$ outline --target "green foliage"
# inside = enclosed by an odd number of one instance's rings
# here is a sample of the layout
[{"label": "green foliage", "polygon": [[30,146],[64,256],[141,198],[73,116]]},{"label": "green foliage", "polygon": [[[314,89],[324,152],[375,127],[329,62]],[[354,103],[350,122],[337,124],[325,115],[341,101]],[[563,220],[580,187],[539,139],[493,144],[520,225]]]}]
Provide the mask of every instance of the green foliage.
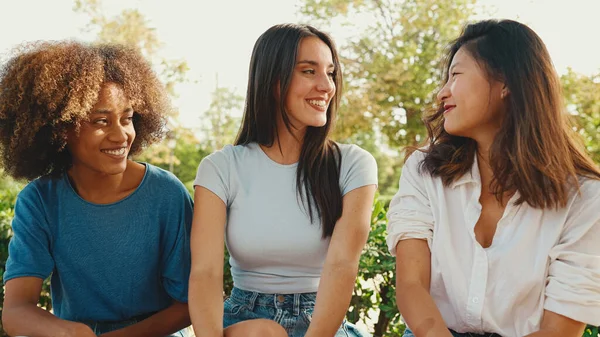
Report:
[{"label": "green foliage", "polygon": [[374,337],[385,336],[401,336],[405,326],[400,323],[400,317],[395,299],[395,259],[389,254],[386,244],[386,210],[382,201],[375,199],[371,220],[371,229],[367,244],[363,251],[359,264],[359,272],[353,296],[351,302],[351,309],[347,315],[348,322],[356,322],[368,318],[372,321],[376,321],[373,333]]},{"label": "green foliage", "polygon": [[[421,120],[422,114],[433,105],[432,94],[439,85],[441,75],[440,58],[449,42],[456,37],[473,11],[475,0],[411,0],[397,1],[359,0],[305,0],[301,11],[309,22],[326,29],[336,23],[335,29],[341,27],[357,32],[350,37],[350,42],[339,47],[346,84],[343,104],[340,110],[337,132],[343,139],[357,132],[372,132],[373,127],[387,137],[389,144],[394,147],[412,145],[424,139],[425,133]],[[356,22],[371,22],[367,25],[362,24],[357,28]]]},{"label": "green foliage", "polygon": [[208,109],[204,112],[203,119],[206,122],[204,132],[206,136],[209,148],[216,150],[220,150],[225,145],[232,144],[239,128],[241,120],[234,116],[241,115],[241,111],[244,102],[244,98],[228,88],[218,86],[212,94],[211,103]]},{"label": "green foliage", "polygon": [[170,171],[176,175],[188,188],[191,192],[192,188],[188,183],[194,180],[199,162],[212,151],[208,145],[200,143],[191,130],[183,128],[179,128],[170,134],[171,136],[161,143],[150,147],[137,157],[136,160],[147,162],[154,165]]},{"label": "green foliage", "polygon": [[575,120],[579,134],[582,136],[587,150],[592,156],[596,163],[600,163],[600,74],[586,76],[576,73],[569,69],[568,73],[561,77],[564,95],[568,108]]},{"label": "green foliage", "polygon": [[[389,1],[369,0],[304,0],[300,10],[307,22],[325,30],[334,31],[343,31],[347,34],[346,43],[339,45],[339,49],[345,80],[343,97],[333,138],[342,142],[352,142],[361,146],[398,149],[408,145],[415,145],[426,139],[426,132],[421,119],[422,115],[434,106],[434,93],[441,83],[441,57],[449,42],[458,36],[464,24],[473,12],[475,0],[393,0]],[[374,154],[380,169],[380,191],[384,197],[390,198],[397,186],[402,156],[391,151],[382,151]]]},{"label": "green foliage", "polygon": [[[14,216],[14,208],[17,196],[23,185],[5,176],[0,171],[0,284],[3,284],[3,276],[8,255],[8,247],[12,233],[11,223]],[[39,306],[47,310],[51,310],[50,286],[49,279],[45,279],[39,301]],[[4,299],[4,287],[0,287],[0,298]],[[0,337],[6,336],[0,322]],[[3,301],[0,304],[0,316],[2,315]]]}]

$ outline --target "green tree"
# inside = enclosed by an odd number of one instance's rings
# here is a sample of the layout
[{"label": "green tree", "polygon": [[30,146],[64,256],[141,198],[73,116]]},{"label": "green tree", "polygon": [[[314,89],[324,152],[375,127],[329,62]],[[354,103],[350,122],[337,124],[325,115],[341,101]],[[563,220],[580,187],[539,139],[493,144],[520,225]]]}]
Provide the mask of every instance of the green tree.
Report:
[{"label": "green tree", "polygon": [[592,156],[596,163],[600,163],[600,74],[596,74],[588,76],[579,74],[570,69],[567,73],[561,77],[564,95],[569,112],[573,115],[575,121],[579,132],[582,136],[586,147],[588,151]]},{"label": "green tree", "polygon": [[384,199],[389,199],[397,186],[402,159],[401,155],[385,149],[389,146],[394,150],[407,145],[414,145],[425,139],[426,133],[421,118],[424,112],[433,107],[433,94],[439,86],[441,75],[441,57],[449,42],[458,36],[465,22],[474,11],[474,0],[305,0],[300,10],[306,21],[326,30],[350,32],[346,43],[339,48],[345,81],[345,90],[334,134],[335,139],[344,142],[353,142],[361,146],[372,146],[378,149],[374,154],[380,170],[380,190]]},{"label": "green tree", "polygon": [[209,147],[214,150],[219,150],[225,145],[232,144],[239,128],[241,119],[235,116],[240,116],[244,101],[244,97],[239,95],[229,88],[217,86],[215,90],[212,94],[210,106],[203,114],[203,118],[205,125],[203,132]]},{"label": "green tree", "polygon": [[[102,10],[102,0],[75,0],[74,11],[88,17],[90,21],[85,28],[87,32],[96,36],[96,43],[118,43],[136,47],[150,62],[162,81],[171,97],[176,97],[176,85],[187,81],[186,74],[189,68],[185,60],[170,60],[160,56],[160,51],[163,46],[157,35],[156,29],[152,27],[150,22],[137,9],[126,9],[114,17],[108,17]],[[173,156],[173,149],[169,148],[169,142],[161,142],[152,145],[144,151],[143,155],[137,157],[138,160],[145,161],[160,167],[165,161],[179,163],[179,158]],[[177,122],[178,110],[166,111],[168,115],[168,127],[170,131],[171,139],[179,139],[186,136],[179,136],[178,132],[185,132],[184,128],[179,127]]]},{"label": "green tree", "polygon": [[[338,29],[346,27],[350,30],[359,22],[371,22],[361,27],[357,34],[348,38],[349,42],[339,47],[346,84],[343,103],[340,111],[337,132],[341,139],[358,132],[372,132],[373,126],[384,135],[391,146],[413,145],[424,139],[425,134],[421,121],[422,114],[433,105],[433,93],[439,84],[441,76],[440,57],[450,41],[458,36],[464,24],[474,10],[474,0],[388,0],[305,0],[301,11],[309,23],[314,23],[323,28]],[[336,27],[331,26],[330,22],[337,22]]]}]

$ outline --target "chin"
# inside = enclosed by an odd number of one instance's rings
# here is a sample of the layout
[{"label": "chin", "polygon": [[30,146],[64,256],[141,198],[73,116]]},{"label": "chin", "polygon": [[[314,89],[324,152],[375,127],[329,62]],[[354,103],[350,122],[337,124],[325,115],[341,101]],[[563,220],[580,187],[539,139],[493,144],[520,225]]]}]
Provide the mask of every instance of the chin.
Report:
[{"label": "chin", "polygon": [[310,126],[315,127],[322,127],[326,125],[327,123],[327,119],[324,115],[324,118],[318,118],[314,120],[307,124]]},{"label": "chin", "polygon": [[125,162],[121,164],[111,165],[107,167],[104,167],[104,170],[103,170],[106,175],[116,175],[121,174],[125,172],[127,168],[127,163],[125,160]]}]

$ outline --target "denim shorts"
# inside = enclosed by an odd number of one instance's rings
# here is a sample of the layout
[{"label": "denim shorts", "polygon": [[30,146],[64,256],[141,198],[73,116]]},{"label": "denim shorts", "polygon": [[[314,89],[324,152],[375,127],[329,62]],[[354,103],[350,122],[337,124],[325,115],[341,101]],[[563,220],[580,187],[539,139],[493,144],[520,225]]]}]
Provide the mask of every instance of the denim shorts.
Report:
[{"label": "denim shorts", "polygon": [[[90,321],[82,322],[90,327],[95,334],[98,335],[121,329],[134,324],[138,323],[152,315],[143,315],[133,318],[126,320],[114,322],[96,322]],[[174,333],[164,337],[188,337],[187,328],[186,328]]]},{"label": "denim shorts", "polygon": [[[224,328],[243,321],[254,319],[270,319],[280,324],[286,331],[289,337],[304,337],[311,321],[317,293],[280,294],[267,294],[242,290],[234,287],[230,297],[224,302],[224,313],[223,324]],[[334,337],[358,337],[369,336],[362,333],[352,324],[344,320]]]},{"label": "denim shorts", "polygon": [[[452,333],[453,337],[500,337],[500,335],[493,333],[487,333],[482,335],[473,333],[458,333],[451,330],[449,331]],[[415,337],[415,336],[409,328],[405,328],[407,329],[404,332],[403,337]]]}]

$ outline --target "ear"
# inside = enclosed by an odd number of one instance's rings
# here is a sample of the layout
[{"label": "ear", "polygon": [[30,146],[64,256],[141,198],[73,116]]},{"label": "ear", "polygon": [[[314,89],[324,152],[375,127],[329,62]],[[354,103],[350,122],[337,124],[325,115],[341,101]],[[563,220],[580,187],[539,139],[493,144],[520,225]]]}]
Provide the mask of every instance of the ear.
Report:
[{"label": "ear", "polygon": [[501,93],[501,99],[504,99],[506,97],[510,94],[510,91],[506,85],[507,84],[503,84],[502,86]]}]

